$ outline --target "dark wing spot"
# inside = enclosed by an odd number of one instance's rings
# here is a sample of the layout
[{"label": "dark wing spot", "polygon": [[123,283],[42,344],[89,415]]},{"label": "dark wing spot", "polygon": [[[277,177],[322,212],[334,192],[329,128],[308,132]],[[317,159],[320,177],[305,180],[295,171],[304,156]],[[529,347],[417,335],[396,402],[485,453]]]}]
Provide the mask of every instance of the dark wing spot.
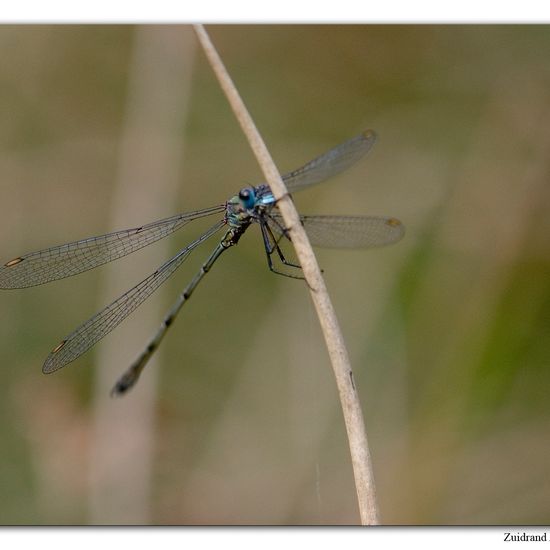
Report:
[{"label": "dark wing spot", "polygon": [[65,345],[67,341],[66,340],[62,340],[51,352],[53,354],[54,354],[60,351]]},{"label": "dark wing spot", "polygon": [[23,258],[19,257],[14,259],[13,259],[6,263],[5,266],[6,267],[12,267],[18,264],[23,261]]}]

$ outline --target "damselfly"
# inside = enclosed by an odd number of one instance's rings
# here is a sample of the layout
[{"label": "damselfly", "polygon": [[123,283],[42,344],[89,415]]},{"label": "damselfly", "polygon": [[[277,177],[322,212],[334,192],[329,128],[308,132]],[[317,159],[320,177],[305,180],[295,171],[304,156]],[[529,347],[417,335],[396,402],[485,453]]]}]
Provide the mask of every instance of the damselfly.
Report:
[{"label": "damselfly", "polygon": [[[250,225],[258,224],[262,235],[268,266],[272,272],[300,279],[299,266],[286,259],[280,246],[281,240],[289,238],[270,187],[262,183],[256,186],[245,187],[223,204],[200,210],[177,215],[141,226],[76,241],[20,256],[9,261],[0,268],[0,288],[9,289],[30,287],[81,273],[127,255],[163,238],[196,219],[217,214],[223,216],[213,226],[147,277],[66,336],[50,353],[43,366],[43,373],[51,373],[65,366],[79,357],[101,339],[108,334],[169,278],[197,247],[224,227],[225,232],[196,275],[181,293],[165,317],[156,333],[139,356],[114,386],[112,394],[122,394],[134,385],[147,362],[158,347],[182,306],[190,297],[196,287],[223,252],[236,245]],[[301,220],[312,244],[325,247],[366,248],[387,245],[398,241],[404,235],[404,226],[394,217],[303,215]],[[374,145],[376,138],[374,131],[366,131],[321,155],[302,167],[283,176],[288,192],[292,193],[321,182],[343,171],[361,159]],[[274,266],[273,257],[278,259],[287,271],[281,271]]]}]

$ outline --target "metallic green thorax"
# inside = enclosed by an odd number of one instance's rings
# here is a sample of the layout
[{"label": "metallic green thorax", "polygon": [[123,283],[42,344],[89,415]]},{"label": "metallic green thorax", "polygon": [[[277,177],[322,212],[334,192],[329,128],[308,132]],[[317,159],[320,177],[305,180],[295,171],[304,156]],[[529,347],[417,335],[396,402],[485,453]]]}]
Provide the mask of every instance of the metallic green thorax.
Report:
[{"label": "metallic green thorax", "polygon": [[263,184],[256,187],[247,187],[240,190],[239,194],[232,197],[226,202],[226,212],[225,219],[230,228],[226,234],[222,241],[223,246],[229,247],[237,243],[251,223],[258,221],[267,210],[273,208],[274,200],[271,191],[267,185]]},{"label": "metallic green thorax", "polygon": [[244,223],[247,227],[251,222],[251,215],[237,194],[228,200],[226,204],[226,221],[231,228],[240,229]]}]

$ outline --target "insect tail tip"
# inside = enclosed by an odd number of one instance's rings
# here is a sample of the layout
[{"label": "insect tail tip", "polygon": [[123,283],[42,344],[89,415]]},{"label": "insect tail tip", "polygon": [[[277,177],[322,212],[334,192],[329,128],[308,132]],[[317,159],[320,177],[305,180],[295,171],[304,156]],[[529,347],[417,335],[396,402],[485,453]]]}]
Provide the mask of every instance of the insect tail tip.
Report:
[{"label": "insect tail tip", "polygon": [[132,387],[132,384],[129,384],[122,380],[120,380],[115,384],[110,393],[110,397],[112,398],[116,398],[121,397]]}]

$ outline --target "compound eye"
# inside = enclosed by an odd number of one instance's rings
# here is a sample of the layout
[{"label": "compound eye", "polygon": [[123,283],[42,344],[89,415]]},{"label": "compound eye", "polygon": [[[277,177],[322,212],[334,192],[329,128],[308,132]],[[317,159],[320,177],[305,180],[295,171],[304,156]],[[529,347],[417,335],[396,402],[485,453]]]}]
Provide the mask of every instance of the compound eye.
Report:
[{"label": "compound eye", "polygon": [[238,195],[243,204],[244,208],[250,209],[254,207],[255,198],[255,194],[253,188],[244,188],[240,190]]},{"label": "compound eye", "polygon": [[239,198],[243,201],[245,202],[249,200],[251,195],[251,193],[249,188],[244,188],[240,190],[239,194]]}]

